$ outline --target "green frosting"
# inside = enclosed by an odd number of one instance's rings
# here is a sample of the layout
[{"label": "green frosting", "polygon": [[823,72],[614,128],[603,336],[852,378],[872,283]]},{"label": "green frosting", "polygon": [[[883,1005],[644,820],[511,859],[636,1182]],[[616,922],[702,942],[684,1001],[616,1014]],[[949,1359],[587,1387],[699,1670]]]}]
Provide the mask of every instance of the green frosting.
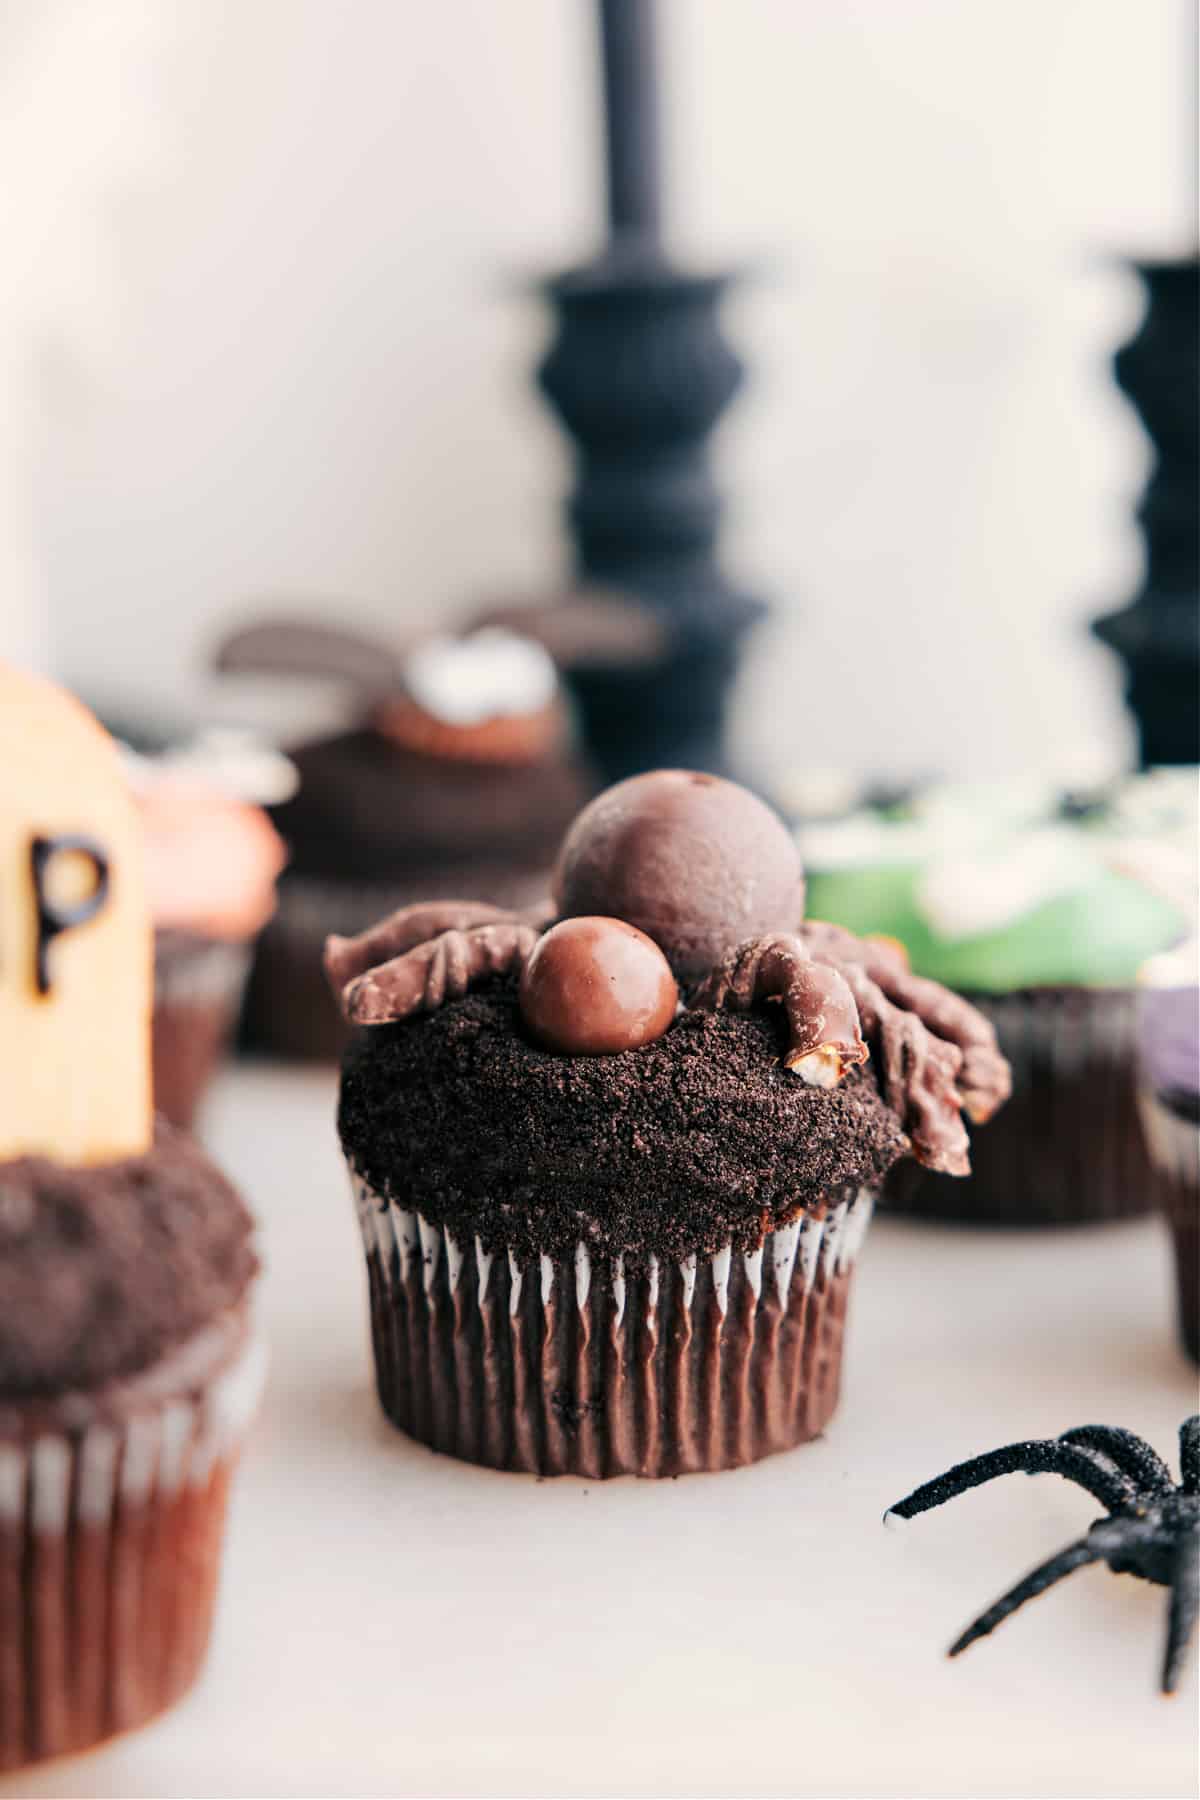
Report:
[{"label": "green frosting", "polygon": [[1046,986],[1124,987],[1133,983],[1141,962],[1178,941],[1183,923],[1178,909],[1134,880],[1098,867],[1085,887],[1047,899],[1003,927],[976,936],[948,939],[938,935],[916,905],[922,867],[908,862],[807,873],[807,916],[837,923],[859,934],[880,933],[897,938],[907,947],[914,971],[960,991],[999,992]]}]

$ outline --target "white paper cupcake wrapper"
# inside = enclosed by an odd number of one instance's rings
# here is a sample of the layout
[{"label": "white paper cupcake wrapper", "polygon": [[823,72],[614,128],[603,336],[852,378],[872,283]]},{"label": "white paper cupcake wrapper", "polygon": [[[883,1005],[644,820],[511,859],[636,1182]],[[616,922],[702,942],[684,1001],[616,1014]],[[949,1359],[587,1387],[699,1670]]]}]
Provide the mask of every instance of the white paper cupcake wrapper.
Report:
[{"label": "white paper cupcake wrapper", "polygon": [[817,1435],[835,1409],[848,1282],[872,1212],[873,1196],[865,1190],[820,1218],[804,1216],[777,1230],[751,1255],[727,1247],[709,1257],[670,1262],[651,1256],[639,1268],[595,1257],[581,1241],[571,1253],[522,1267],[511,1254],[487,1252],[478,1238],[466,1248],[416,1211],[379,1197],[352,1170],[351,1181],[371,1286],[373,1342],[381,1403],[396,1424],[435,1448],[476,1462],[546,1474],[669,1474],[739,1465]]},{"label": "white paper cupcake wrapper", "polygon": [[228,1481],[260,1396],[266,1368],[265,1342],[253,1337],[239,1357],[200,1393],[147,1402],[118,1426],[98,1418],[70,1432],[45,1431],[21,1440],[0,1441],[0,1681],[0,1770],[81,1749],[143,1722],[175,1700],[191,1684],[203,1660],[214,1603]]}]

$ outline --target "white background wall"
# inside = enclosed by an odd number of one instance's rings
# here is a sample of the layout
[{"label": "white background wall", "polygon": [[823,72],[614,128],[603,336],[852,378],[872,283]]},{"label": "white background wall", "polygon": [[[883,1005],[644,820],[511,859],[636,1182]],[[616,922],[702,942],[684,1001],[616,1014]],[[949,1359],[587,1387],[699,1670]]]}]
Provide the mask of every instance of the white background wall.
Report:
[{"label": "white background wall", "polygon": [[[0,21],[0,153],[7,171],[0,232],[15,278],[0,306],[0,649],[41,658],[93,692],[143,694],[165,705],[195,695],[197,663],[216,630],[255,597],[340,596],[378,618],[406,618],[554,577],[564,558],[554,503],[566,477],[560,441],[527,380],[546,328],[526,279],[592,247],[601,221],[591,5],[564,0],[8,0]],[[1145,469],[1142,435],[1109,384],[1104,360],[1138,315],[1136,286],[1110,262],[1117,252],[1175,253],[1188,241],[1187,0],[664,0],[672,219],[680,246],[700,261],[761,260],[766,270],[730,310],[729,325],[756,378],[719,443],[732,504],[728,561],[775,602],[774,626],[757,641],[738,712],[744,750],[902,770],[947,762],[983,770],[1127,744],[1115,672],[1082,623],[1132,590],[1140,560],[1129,507]]]}]

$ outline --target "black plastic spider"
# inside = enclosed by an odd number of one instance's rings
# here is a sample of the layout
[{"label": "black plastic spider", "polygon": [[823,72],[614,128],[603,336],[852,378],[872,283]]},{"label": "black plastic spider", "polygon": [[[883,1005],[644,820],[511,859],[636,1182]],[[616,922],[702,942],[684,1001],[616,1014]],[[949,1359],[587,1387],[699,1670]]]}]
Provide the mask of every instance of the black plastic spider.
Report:
[{"label": "black plastic spider", "polygon": [[1180,1428],[1181,1485],[1174,1485],[1169,1468],[1148,1444],[1125,1429],[1089,1424],[1066,1432],[1057,1439],[1018,1442],[976,1457],[927,1482],[888,1511],[907,1520],[995,1477],[1012,1472],[1055,1472],[1083,1487],[1104,1505],[1110,1515],[1091,1524],[1087,1534],[1037,1567],[970,1625],[948,1651],[952,1657],[991,1632],[1014,1611],[1081,1566],[1103,1560],[1113,1572],[1131,1574],[1171,1589],[1161,1687],[1166,1694],[1175,1691],[1200,1607],[1200,1414],[1188,1418]]}]

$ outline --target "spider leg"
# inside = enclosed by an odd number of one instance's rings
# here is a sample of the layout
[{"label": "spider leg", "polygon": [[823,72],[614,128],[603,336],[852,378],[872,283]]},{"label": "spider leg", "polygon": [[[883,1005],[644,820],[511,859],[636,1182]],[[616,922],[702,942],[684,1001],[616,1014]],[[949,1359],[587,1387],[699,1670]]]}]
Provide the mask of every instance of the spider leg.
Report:
[{"label": "spider leg", "polygon": [[951,1646],[948,1655],[955,1657],[977,1640],[989,1634],[1009,1616],[1029,1600],[1035,1598],[1079,1567],[1099,1560],[1099,1553],[1084,1538],[1057,1553],[1034,1569],[982,1614]]},{"label": "spider leg", "polygon": [[1100,1425],[1084,1425],[1060,1434],[1060,1442],[1075,1445],[1103,1456],[1119,1470],[1131,1478],[1144,1492],[1157,1495],[1169,1492],[1175,1487],[1170,1470],[1150,1445],[1128,1430]]},{"label": "spider leg", "polygon": [[1108,1468],[1088,1451],[1056,1440],[1030,1440],[1009,1445],[964,1462],[926,1483],[888,1510],[902,1518],[910,1518],[1004,1474],[1022,1471],[1030,1475],[1046,1472],[1057,1473],[1086,1489],[1111,1512],[1128,1506],[1137,1497],[1132,1482],[1120,1471]]},{"label": "spider leg", "polygon": [[1184,1659],[1200,1613],[1200,1535],[1193,1531],[1179,1544],[1174,1560],[1168,1610],[1168,1623],[1162,1674],[1162,1691],[1168,1694],[1174,1692],[1178,1684]]},{"label": "spider leg", "polygon": [[1180,1428],[1180,1458],[1183,1490],[1186,1494],[1194,1495],[1200,1492],[1200,1413],[1187,1419]]}]

